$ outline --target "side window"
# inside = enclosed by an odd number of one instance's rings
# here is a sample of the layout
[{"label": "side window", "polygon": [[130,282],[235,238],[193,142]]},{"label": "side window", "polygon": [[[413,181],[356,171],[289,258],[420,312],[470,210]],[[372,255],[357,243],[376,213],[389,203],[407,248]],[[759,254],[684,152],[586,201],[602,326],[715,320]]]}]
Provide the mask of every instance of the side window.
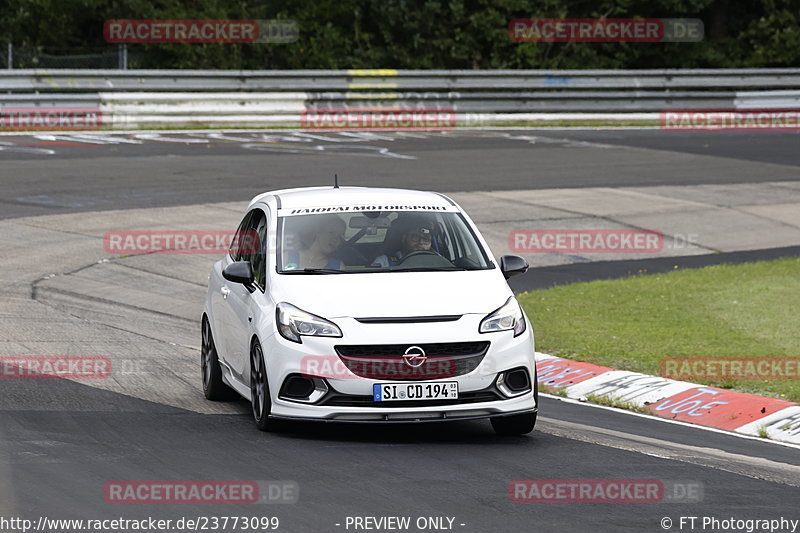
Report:
[{"label": "side window", "polygon": [[252,210],[246,214],[233,237],[229,253],[233,261],[241,261],[243,254],[243,248],[241,244],[243,240],[246,231],[252,215],[255,210]]},{"label": "side window", "polygon": [[256,284],[263,289],[266,281],[266,254],[267,232],[267,218],[265,213],[260,209],[254,209],[248,225],[246,234],[248,245],[243,250],[243,260],[248,260],[251,264]]},{"label": "side window", "polygon": [[447,242],[446,244],[445,255],[450,261],[454,261],[463,255],[461,251],[463,244],[460,234],[452,218],[448,218],[445,222],[446,230],[445,235]]}]

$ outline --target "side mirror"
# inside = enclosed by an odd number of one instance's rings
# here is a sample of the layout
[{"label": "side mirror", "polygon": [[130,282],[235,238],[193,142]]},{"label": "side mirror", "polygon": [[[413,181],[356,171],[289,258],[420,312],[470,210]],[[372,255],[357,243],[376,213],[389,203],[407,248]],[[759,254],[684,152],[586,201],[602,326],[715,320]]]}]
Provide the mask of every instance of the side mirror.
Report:
[{"label": "side mirror", "polygon": [[516,275],[524,273],[528,270],[529,266],[528,262],[522,257],[514,255],[503,255],[500,259],[500,269],[506,280]]},{"label": "side mirror", "polygon": [[240,283],[250,290],[254,287],[254,277],[251,265],[249,261],[238,261],[230,264],[222,271],[222,276],[227,280],[233,283]]}]

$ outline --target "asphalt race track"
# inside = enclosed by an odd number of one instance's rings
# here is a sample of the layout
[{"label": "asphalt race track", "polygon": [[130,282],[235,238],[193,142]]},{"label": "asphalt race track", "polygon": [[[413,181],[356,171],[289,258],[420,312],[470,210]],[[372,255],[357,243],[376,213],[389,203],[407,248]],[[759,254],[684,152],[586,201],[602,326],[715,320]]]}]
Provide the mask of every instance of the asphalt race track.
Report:
[{"label": "asphalt race track", "polygon": [[[244,401],[210,405],[201,395],[199,369],[199,312],[205,292],[203,283],[215,256],[181,255],[108,258],[100,243],[104,228],[192,227],[234,229],[249,198],[274,188],[332,184],[335,171],[343,184],[428,189],[451,193],[471,212],[468,202],[501,201],[501,192],[576,189],[582,194],[657,190],[678,202],[702,201],[768,222],[759,210],[740,211],[734,201],[782,206],[780,217],[734,245],[718,238],[727,227],[700,227],[700,244],[676,254],[703,257],[714,252],[786,248],[784,255],[796,255],[800,231],[792,208],[800,191],[800,137],[793,133],[681,133],[624,129],[616,130],[461,131],[438,133],[165,133],[109,135],[52,134],[0,136],[0,287],[0,354],[109,355],[116,364],[133,363],[134,372],[104,380],[0,380],[0,516],[67,518],[277,516],[286,532],[345,532],[347,516],[451,517],[455,532],[678,531],[680,516],[751,519],[800,519],[800,450],[796,448],[543,396],[536,432],[526,437],[497,438],[486,421],[383,426],[286,423],[278,434],[257,432]],[[276,480],[297,482],[299,502],[268,505],[114,505],[104,501],[103,485],[114,480]],[[513,503],[509,497],[509,483],[526,479],[643,479],[701,485],[702,501],[690,503]],[[499,244],[515,222],[491,219],[486,226]],[[560,264],[580,264],[579,279],[592,278],[590,263],[580,258],[561,258]],[[663,216],[658,209],[648,207],[647,216]]]},{"label": "asphalt race track", "polygon": [[2,218],[38,214],[156,206],[182,205],[250,199],[257,192],[287,187],[333,184],[333,174],[338,172],[342,184],[436,190],[443,192],[558,188],[750,183],[796,179],[800,157],[798,133],[681,133],[647,130],[471,132],[459,131],[435,133],[409,132],[400,133],[382,132],[359,134],[354,132],[185,134],[158,133],[135,136],[106,135],[101,145],[94,135],[62,134],[32,137],[0,136],[0,157],[3,179]]}]

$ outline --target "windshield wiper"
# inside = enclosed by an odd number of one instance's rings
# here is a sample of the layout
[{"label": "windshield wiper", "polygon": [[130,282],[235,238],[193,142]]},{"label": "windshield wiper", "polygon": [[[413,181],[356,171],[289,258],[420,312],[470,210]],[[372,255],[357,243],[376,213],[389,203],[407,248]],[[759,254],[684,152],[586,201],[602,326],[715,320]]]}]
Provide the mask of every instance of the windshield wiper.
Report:
[{"label": "windshield wiper", "polygon": [[284,270],[279,273],[283,274],[341,274],[364,273],[395,272],[433,272],[456,271],[485,270],[481,268],[443,267],[406,267],[402,268],[366,268],[350,270],[342,270],[322,268],[309,268],[293,270]]},{"label": "windshield wiper", "polygon": [[467,269],[459,267],[405,267],[403,268],[391,268],[385,271],[392,272],[424,272],[447,271],[466,271]]},{"label": "windshield wiper", "polygon": [[301,270],[285,270],[280,272],[286,274],[300,274],[304,273],[315,274],[343,274],[348,272],[336,269],[320,268],[305,268]]}]

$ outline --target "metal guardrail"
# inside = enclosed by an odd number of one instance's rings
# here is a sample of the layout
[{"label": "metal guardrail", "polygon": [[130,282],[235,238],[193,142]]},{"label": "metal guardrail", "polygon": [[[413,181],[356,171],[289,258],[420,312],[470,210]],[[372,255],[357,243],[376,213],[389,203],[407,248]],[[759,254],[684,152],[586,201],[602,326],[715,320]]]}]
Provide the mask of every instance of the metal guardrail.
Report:
[{"label": "metal guardrail", "polygon": [[98,107],[106,116],[106,124],[129,127],[168,125],[299,125],[302,112],[311,109],[382,107],[449,109],[456,115],[458,124],[470,124],[470,114],[484,124],[517,120],[558,119],[558,113],[610,114],[620,120],[657,118],[659,112],[671,109],[766,107],[797,107],[800,103],[800,69],[702,69],[680,70],[564,70],[560,71],[516,70],[481,71],[471,70],[435,71],[417,70],[363,69],[355,70],[233,71],[150,70],[0,70],[0,107]]},{"label": "metal guardrail", "polygon": [[248,90],[291,91],[317,91],[390,89],[451,91],[455,90],[590,89],[707,89],[724,88],[747,89],[800,88],[800,69],[737,69],[643,70],[571,70],[553,71],[531,70],[498,70],[492,71],[470,70],[434,71],[420,70],[359,69],[355,70],[301,70],[237,71],[153,70],[16,70],[0,72],[0,89],[13,92],[22,91],[55,92],[112,91],[244,91]]}]

